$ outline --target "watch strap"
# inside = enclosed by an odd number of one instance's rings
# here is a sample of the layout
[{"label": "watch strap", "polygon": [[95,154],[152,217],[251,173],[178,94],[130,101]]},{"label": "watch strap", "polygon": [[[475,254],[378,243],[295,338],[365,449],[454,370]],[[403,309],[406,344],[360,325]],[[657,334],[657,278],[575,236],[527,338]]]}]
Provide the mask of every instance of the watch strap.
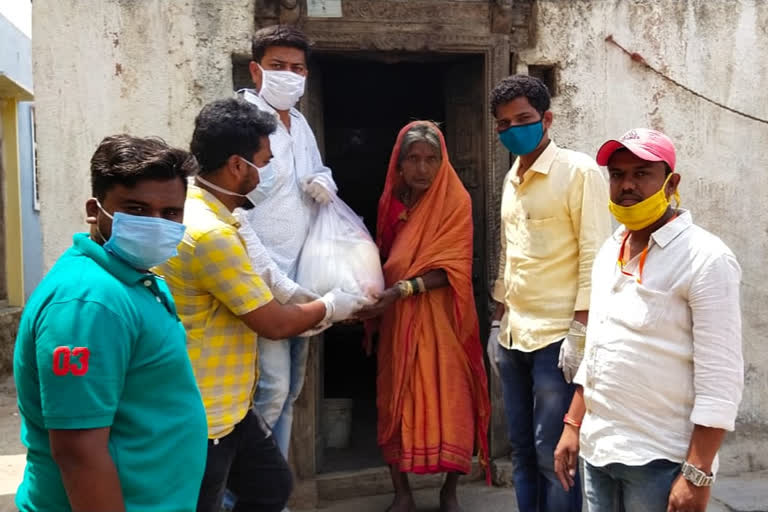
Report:
[{"label": "watch strap", "polygon": [[681,468],[681,472],[684,478],[696,487],[708,487],[713,485],[715,481],[715,474],[708,474],[686,461],[684,461]]}]

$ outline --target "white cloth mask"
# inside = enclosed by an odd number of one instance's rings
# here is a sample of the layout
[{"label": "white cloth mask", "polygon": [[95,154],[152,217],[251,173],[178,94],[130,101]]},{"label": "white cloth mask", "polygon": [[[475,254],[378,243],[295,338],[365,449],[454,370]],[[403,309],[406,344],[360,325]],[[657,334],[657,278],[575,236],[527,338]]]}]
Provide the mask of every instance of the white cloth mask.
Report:
[{"label": "white cloth mask", "polygon": [[245,163],[255,169],[259,175],[259,184],[246,194],[243,194],[231,191],[212,183],[198,175],[195,179],[212,189],[227,195],[246,198],[249,202],[241,206],[244,209],[248,210],[253,208],[259,203],[268,197],[274,186],[276,176],[273,166],[269,163],[263,167],[259,167],[245,159],[241,157],[237,157]]},{"label": "white cloth mask", "polygon": [[259,94],[266,102],[278,111],[284,111],[288,110],[294,106],[304,94],[306,78],[291,71],[285,71],[265,70],[259,65],[262,72],[262,82]]}]

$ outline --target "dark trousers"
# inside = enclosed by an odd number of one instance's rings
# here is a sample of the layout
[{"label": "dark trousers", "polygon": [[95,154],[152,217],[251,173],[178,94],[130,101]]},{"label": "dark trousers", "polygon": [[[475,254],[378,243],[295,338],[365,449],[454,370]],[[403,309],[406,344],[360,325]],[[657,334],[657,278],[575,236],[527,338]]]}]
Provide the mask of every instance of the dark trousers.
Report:
[{"label": "dark trousers", "polygon": [[209,440],[206,466],[198,500],[197,512],[219,512],[226,487],[237,497],[233,512],[279,512],[283,510],[291,494],[293,482],[290,469],[268,428],[260,417],[250,409],[245,417],[230,434],[217,440]]},{"label": "dark trousers", "polygon": [[513,477],[520,512],[580,512],[582,505],[580,481],[577,473],[575,487],[569,492],[564,491],[554,472],[554,451],[563,430],[563,418],[568,409],[576,387],[567,383],[557,365],[561,341],[532,352],[523,352],[498,346],[494,358],[500,374],[510,439],[512,447],[511,458],[514,464]]}]

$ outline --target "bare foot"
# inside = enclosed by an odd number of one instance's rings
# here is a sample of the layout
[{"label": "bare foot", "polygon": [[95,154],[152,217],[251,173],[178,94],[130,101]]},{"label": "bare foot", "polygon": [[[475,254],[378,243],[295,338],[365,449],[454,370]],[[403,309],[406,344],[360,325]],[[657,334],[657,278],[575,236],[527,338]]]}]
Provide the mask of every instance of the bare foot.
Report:
[{"label": "bare foot", "polygon": [[396,495],[394,499],[392,504],[386,510],[386,512],[416,512],[416,507],[412,495]]},{"label": "bare foot", "polygon": [[448,493],[441,489],[440,496],[440,512],[463,512],[463,510],[459,504],[456,493]]}]

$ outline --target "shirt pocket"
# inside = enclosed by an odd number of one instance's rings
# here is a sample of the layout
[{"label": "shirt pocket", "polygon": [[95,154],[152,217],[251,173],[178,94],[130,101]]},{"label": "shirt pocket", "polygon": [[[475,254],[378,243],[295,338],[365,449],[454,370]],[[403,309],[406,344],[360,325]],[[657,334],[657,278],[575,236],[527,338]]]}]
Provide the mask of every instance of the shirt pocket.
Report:
[{"label": "shirt pocket", "polygon": [[521,219],[516,226],[507,232],[508,242],[518,246],[523,254],[533,259],[548,259],[556,252],[563,242],[563,237],[567,235],[569,228],[569,220],[557,217],[548,217],[546,218],[531,218]]},{"label": "shirt pocket", "polygon": [[614,301],[614,316],[619,324],[623,324],[627,327],[636,330],[655,330],[660,320],[667,308],[670,300],[670,293],[658,291],[646,287],[639,283],[627,282],[622,291],[613,297],[620,299]]}]

